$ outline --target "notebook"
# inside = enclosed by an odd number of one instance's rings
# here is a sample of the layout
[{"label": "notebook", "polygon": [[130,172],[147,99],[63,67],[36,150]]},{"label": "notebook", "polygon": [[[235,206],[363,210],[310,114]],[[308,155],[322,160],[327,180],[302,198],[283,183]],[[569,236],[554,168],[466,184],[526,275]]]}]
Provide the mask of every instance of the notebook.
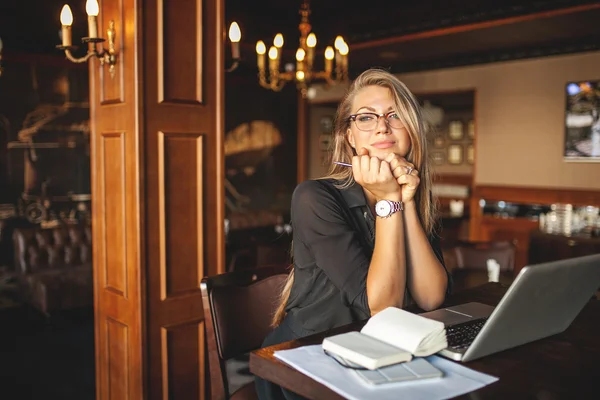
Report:
[{"label": "notebook", "polygon": [[415,356],[427,356],[447,347],[446,334],[443,323],[419,316],[396,307],[388,307],[369,319],[360,332],[354,331],[331,336],[324,339],[322,345],[324,350],[371,370],[398,363],[409,361]]}]

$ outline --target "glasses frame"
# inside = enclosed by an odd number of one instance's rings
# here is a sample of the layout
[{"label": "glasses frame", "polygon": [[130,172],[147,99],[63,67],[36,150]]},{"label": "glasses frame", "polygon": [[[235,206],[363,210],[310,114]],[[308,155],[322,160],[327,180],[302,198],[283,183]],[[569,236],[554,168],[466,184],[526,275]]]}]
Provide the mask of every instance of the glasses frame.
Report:
[{"label": "glasses frame", "polygon": [[[358,130],[365,131],[370,131],[376,129],[380,118],[384,118],[384,121],[389,128],[400,129],[405,128],[403,123],[401,128],[392,127],[387,117],[391,114],[399,114],[394,110],[379,114],[374,112],[363,112],[349,115],[349,121],[354,121]],[[359,128],[356,118],[362,115],[372,115],[377,117],[374,127],[370,129],[363,129]],[[397,120],[402,123],[400,119]]]}]

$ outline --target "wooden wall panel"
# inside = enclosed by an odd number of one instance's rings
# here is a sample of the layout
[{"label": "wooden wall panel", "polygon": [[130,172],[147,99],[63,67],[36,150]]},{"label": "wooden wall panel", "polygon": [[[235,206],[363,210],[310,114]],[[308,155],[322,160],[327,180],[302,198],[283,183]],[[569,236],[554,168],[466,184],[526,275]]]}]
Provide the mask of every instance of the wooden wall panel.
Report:
[{"label": "wooden wall panel", "polygon": [[177,2],[158,0],[158,30],[159,102],[188,103],[201,103],[202,85],[202,29],[202,0],[184,0]]},{"label": "wooden wall panel", "polygon": [[127,282],[126,237],[125,181],[125,133],[103,133],[102,138],[101,162],[100,179],[104,190],[103,199],[103,208],[104,212],[103,227],[104,236],[103,241],[104,279],[103,288],[112,291],[117,295],[127,297]]},{"label": "wooden wall panel", "polygon": [[[189,323],[161,328],[163,399],[199,399],[203,397],[205,391],[204,378],[204,364],[195,362],[195,358],[189,357],[190,353],[197,355],[199,359],[204,359],[204,322],[193,321]],[[184,371],[198,378],[191,381],[185,378],[187,374],[180,374],[179,371]]]},{"label": "wooden wall panel", "polygon": [[106,318],[106,352],[108,356],[109,370],[107,385],[107,391],[111,400],[122,399],[127,399],[129,390],[129,381],[127,368],[129,364],[128,356],[129,344],[129,334],[127,325],[121,323],[110,318]]},{"label": "wooden wall panel", "polygon": [[97,400],[120,399],[143,399],[147,396],[145,372],[148,368],[145,364],[146,343],[144,330],[145,296],[144,240],[143,236],[144,184],[140,147],[144,140],[141,134],[139,84],[142,73],[137,59],[139,50],[136,38],[139,21],[136,16],[137,4],[134,0],[105,0],[100,3],[99,31],[104,35],[110,18],[116,21],[116,37],[120,49],[114,78],[109,74],[107,66],[101,66],[96,58],[89,62],[90,76],[91,158],[92,184],[92,225],[94,260],[95,333],[96,349],[96,396]]},{"label": "wooden wall panel", "polygon": [[[107,39],[106,31],[108,28],[110,19],[114,21],[116,34],[114,38],[115,42],[115,46],[120,56],[117,60],[114,76],[110,74],[108,68],[103,68],[100,72],[100,79],[102,83],[100,95],[100,103],[105,105],[117,103],[121,103],[125,101],[124,95],[125,63],[129,54],[123,51],[123,35],[125,31],[124,4],[123,0],[109,1],[102,5],[102,9],[99,15],[100,24],[98,33]],[[100,44],[108,50],[108,41]]]},{"label": "wooden wall panel", "polygon": [[[182,295],[199,290],[200,281],[204,275],[203,242],[203,205],[202,148],[202,135],[198,134],[164,133],[159,131],[158,158],[159,176],[158,180],[161,265],[161,300],[171,296]],[[190,265],[192,268],[180,268],[181,265]]]}]

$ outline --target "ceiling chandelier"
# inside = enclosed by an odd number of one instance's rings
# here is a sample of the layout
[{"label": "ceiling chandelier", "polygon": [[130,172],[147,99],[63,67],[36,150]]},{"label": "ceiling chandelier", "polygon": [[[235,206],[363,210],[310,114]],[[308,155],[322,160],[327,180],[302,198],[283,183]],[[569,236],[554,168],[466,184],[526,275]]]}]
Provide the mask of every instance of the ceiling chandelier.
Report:
[{"label": "ceiling chandelier", "polygon": [[[268,80],[265,64],[265,54],[267,54],[265,43],[261,40],[256,43],[257,61],[259,72],[259,82],[262,87],[276,91],[280,91],[287,82],[294,81],[304,97],[306,97],[308,85],[315,81],[323,81],[329,84],[348,81],[348,57],[349,47],[341,36],[337,36],[334,42],[334,47],[327,46],[324,53],[324,69],[319,71],[313,69],[315,52],[317,41],[316,35],[311,31],[312,27],[309,22],[310,8],[308,0],[304,0],[300,9],[301,21],[299,25],[300,35],[299,46],[296,52],[296,65],[289,63],[284,64],[284,72],[280,71],[282,49],[284,42],[283,35],[279,32],[275,37],[273,43],[268,52],[268,67],[269,75]],[[335,62],[335,74],[333,66]]]}]

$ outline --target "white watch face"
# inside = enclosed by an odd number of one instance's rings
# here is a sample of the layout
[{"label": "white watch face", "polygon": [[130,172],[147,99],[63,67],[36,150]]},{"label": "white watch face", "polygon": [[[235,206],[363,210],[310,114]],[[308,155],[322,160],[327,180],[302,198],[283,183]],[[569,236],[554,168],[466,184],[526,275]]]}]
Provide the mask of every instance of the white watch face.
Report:
[{"label": "white watch face", "polygon": [[391,213],[391,203],[387,201],[383,200],[376,202],[375,210],[377,215],[381,217],[386,217],[390,215]]}]

